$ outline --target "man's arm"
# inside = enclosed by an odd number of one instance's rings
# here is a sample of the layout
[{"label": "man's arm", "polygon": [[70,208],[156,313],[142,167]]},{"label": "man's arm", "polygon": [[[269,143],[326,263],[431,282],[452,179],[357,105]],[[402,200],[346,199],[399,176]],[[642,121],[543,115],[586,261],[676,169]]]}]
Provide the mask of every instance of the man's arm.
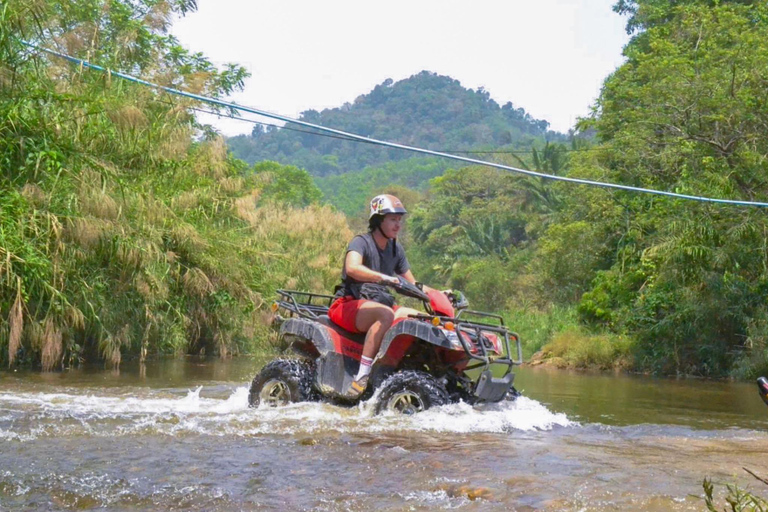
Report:
[{"label": "man's arm", "polygon": [[362,282],[381,283],[379,284],[390,283],[394,283],[398,282],[397,278],[392,276],[388,276],[379,272],[374,271],[363,265],[363,255],[357,252],[351,250],[346,253],[345,264],[346,274],[357,281]]},{"label": "man's arm", "polygon": [[[410,269],[405,272],[405,273],[399,275],[402,277],[407,281],[412,284],[415,284],[416,282],[415,278],[412,273]],[[429,292],[433,288],[426,286],[428,285],[422,285],[425,292]]]}]

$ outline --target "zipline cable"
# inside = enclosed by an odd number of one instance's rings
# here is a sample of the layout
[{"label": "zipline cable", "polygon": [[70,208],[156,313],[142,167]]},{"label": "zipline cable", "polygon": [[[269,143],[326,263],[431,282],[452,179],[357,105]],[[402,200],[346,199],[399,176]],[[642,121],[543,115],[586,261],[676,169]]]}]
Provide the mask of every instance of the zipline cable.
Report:
[{"label": "zipline cable", "polygon": [[[279,129],[334,139],[352,142],[361,142],[372,143],[369,141],[362,141],[346,137],[337,136],[314,131],[302,130],[281,125],[229,114],[195,107],[191,107],[191,110],[219,117],[223,117],[246,122],[256,125],[274,127]],[[451,153],[474,154],[512,154],[516,155],[531,154],[538,151],[536,149],[530,150],[465,150],[443,149],[439,152]],[[558,153],[574,153],[600,151],[609,151],[615,149],[612,147],[589,147],[578,149],[557,149]],[[544,150],[538,150],[540,153]]]},{"label": "zipline cable", "polygon": [[64,59],[73,63],[130,81],[172,94],[239,111],[243,111],[269,118],[300,125],[312,129],[334,134],[338,136],[357,141],[464,162],[472,164],[492,167],[529,176],[571,183],[643,193],[703,202],[745,206],[768,207],[768,203],[714,198],[630,186],[612,183],[553,175],[451,154],[379,140],[319,125],[258,109],[203,96],[160,85],[123,73],[110,70],[81,59],[20,40],[21,43],[33,49]]}]

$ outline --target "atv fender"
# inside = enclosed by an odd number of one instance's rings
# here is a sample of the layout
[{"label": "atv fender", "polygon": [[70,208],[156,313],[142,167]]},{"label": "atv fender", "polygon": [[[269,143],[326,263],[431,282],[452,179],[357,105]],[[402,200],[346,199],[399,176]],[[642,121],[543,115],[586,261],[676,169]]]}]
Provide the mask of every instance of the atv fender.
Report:
[{"label": "atv fender", "polygon": [[281,325],[279,333],[280,338],[284,338],[286,335],[293,336],[310,342],[321,356],[334,351],[334,342],[331,334],[326,326],[322,325],[315,321],[302,318],[289,318]]},{"label": "atv fender", "polygon": [[350,386],[359,367],[359,360],[361,356],[365,335],[351,333],[330,322],[327,316],[321,315],[315,319],[291,318],[285,321],[280,327],[280,337],[296,337],[295,347],[298,351],[312,354],[316,359],[317,366],[315,384],[320,391],[327,396],[343,397],[343,392]]},{"label": "atv fender", "polygon": [[390,328],[385,335],[380,349],[376,359],[382,358],[388,351],[390,346],[397,337],[402,336],[409,336],[446,349],[456,350],[456,349],[443,333],[443,330],[426,322],[412,319],[406,319],[397,323]]}]

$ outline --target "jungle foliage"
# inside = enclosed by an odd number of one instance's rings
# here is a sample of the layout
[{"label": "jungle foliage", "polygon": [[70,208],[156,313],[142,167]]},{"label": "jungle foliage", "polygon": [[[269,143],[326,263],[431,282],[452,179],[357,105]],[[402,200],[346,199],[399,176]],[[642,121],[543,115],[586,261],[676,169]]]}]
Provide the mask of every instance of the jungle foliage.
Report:
[{"label": "jungle foliage", "polygon": [[[764,208],[715,205],[569,184],[541,184],[487,170],[468,168],[432,180],[425,207],[413,216],[411,230],[421,245],[420,270],[431,276],[445,275],[449,284],[463,286],[491,304],[504,299],[508,309],[525,303],[537,308],[576,307],[581,324],[595,333],[610,333],[623,348],[629,336],[635,369],[662,373],[749,377],[768,370],[766,334],[768,318],[768,222]],[[629,14],[628,30],[635,34],[625,49],[626,62],[607,78],[592,115],[577,127],[596,133],[595,146],[568,153],[563,172],[568,176],[726,199],[764,201],[768,198],[768,96],[768,6],[763,2],[619,1],[616,10]]]},{"label": "jungle foliage", "polygon": [[[226,143],[191,114],[195,103],[81,68],[24,47],[20,38],[154,81],[219,98],[239,88],[247,74],[236,64],[217,69],[203,55],[187,52],[167,32],[170,17],[196,8],[191,0],[93,0],[68,4],[42,0],[34,2],[8,1],[0,11],[0,364],[34,363],[50,369],[90,359],[117,365],[122,357],[164,353],[242,354],[266,340],[262,301],[279,286],[328,291],[337,283],[344,245],[365,222],[365,200],[385,191],[402,197],[411,214],[403,237],[415,275],[426,283],[465,290],[475,308],[499,311],[523,335],[527,354],[539,349],[573,366],[630,367],[659,373],[749,377],[768,371],[768,225],[764,209],[701,203],[529,178],[479,166],[453,169],[433,159],[411,159],[366,145],[273,129],[227,142],[260,162],[252,166],[228,154]],[[437,149],[515,149],[493,155],[495,161],[561,175],[734,200],[766,201],[768,190],[768,6],[763,2],[691,0],[620,0],[614,10],[629,16],[626,62],[607,78],[591,116],[579,122],[577,134],[567,139],[510,104],[498,107],[485,91],[468,91],[449,78],[425,72],[398,83],[386,82],[345,108],[303,113],[306,120],[385,139]],[[320,203],[325,198],[350,217]]]},{"label": "jungle foliage", "polygon": [[[457,80],[425,71],[398,82],[389,79],[374,87],[372,91],[341,107],[322,111],[308,110],[299,115],[301,120],[372,138],[435,150],[460,151],[487,148],[527,148],[534,142],[565,139],[563,135],[548,130],[548,122],[535,119],[522,109],[509,102],[501,106],[491,98],[489,91],[466,89]],[[381,166],[394,161],[407,159],[412,155],[405,151],[313,134],[310,128],[284,129],[256,124],[251,134],[229,138],[227,142],[235,156],[251,163],[265,159],[298,166],[307,170],[312,176],[327,176]]]},{"label": "jungle foliage", "polygon": [[323,291],[336,282],[343,245],[350,236],[344,217],[317,203],[321,194],[305,170],[265,162],[253,168],[227,154],[226,144],[207,127],[198,125],[192,114],[194,103],[73,65],[24,46],[21,39],[163,84],[218,98],[241,87],[246,72],[235,64],[216,69],[203,55],[185,51],[167,31],[171,17],[195,9],[191,0],[91,0],[83,2],[11,1],[0,4],[0,319],[0,361],[4,366],[28,362],[49,370],[86,360],[118,365],[124,356],[145,357],[159,353],[227,355],[253,351],[266,343],[263,302],[279,284]]},{"label": "jungle foliage", "polygon": [[367,213],[368,206],[365,199],[373,197],[385,189],[389,190],[393,187],[399,187],[418,193],[426,192],[429,186],[429,179],[442,175],[449,165],[449,161],[426,157],[418,157],[389,162],[379,166],[367,167],[359,171],[354,171],[340,174],[314,178],[314,182],[322,192],[324,200],[331,204],[350,217],[364,217]]}]

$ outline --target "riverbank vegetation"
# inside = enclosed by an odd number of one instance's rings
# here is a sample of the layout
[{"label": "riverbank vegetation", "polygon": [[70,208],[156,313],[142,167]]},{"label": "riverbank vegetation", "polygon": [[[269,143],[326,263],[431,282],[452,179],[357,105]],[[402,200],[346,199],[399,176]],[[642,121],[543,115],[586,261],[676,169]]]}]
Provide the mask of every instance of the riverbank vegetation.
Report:
[{"label": "riverbank vegetation", "polygon": [[[402,237],[416,275],[424,282],[464,290],[474,308],[500,312],[525,341],[525,354],[568,366],[630,369],[654,373],[749,378],[768,371],[768,224],[764,209],[689,201],[529,178],[481,166],[467,167],[304,133],[258,128],[252,136],[223,140],[193,117],[197,103],[83,68],[24,46],[22,39],[159,83],[218,98],[241,88],[247,72],[236,64],[216,67],[202,55],[187,51],[167,32],[172,17],[195,9],[191,0],[11,2],[0,9],[0,365],[33,364],[50,370],[90,359],[119,365],[121,358],[165,353],[229,355],[250,352],[268,343],[265,302],[279,286],[329,292],[337,282],[345,243],[364,226],[366,201],[378,192],[400,195],[412,213]],[[732,200],[765,201],[768,196],[768,99],[768,8],[762,2],[669,2],[620,0],[614,10],[626,15],[632,38],[624,51],[626,62],[607,78],[592,114],[567,136],[548,131],[548,125],[509,103],[499,107],[485,90],[471,91],[449,78],[426,72],[397,83],[387,81],[343,108],[303,113],[303,119],[380,138],[442,150],[487,151],[482,158],[552,174]],[[266,161],[268,150],[283,162]]]},{"label": "riverbank vegetation", "polygon": [[[482,167],[464,167],[431,179],[427,189],[419,189],[408,227],[409,254],[416,274],[425,281],[463,289],[475,307],[504,312],[512,325],[528,340],[527,355],[541,348],[560,364],[597,367],[615,366],[662,374],[750,378],[768,371],[768,353],[765,334],[768,315],[768,224],[764,208],[714,204],[526,178]],[[565,176],[737,201],[765,201],[768,196],[768,146],[764,135],[768,122],[765,88],[768,78],[768,8],[761,2],[713,2],[693,0],[682,2],[620,1],[614,9],[627,15],[632,38],[624,51],[626,61],[606,80],[591,117],[580,121],[578,131],[590,136],[536,146],[530,155],[495,155],[498,161]],[[553,326],[552,311],[564,318]]]},{"label": "riverbank vegetation", "polygon": [[20,39],[94,60],[101,65],[216,98],[241,87],[245,71],[234,64],[218,70],[201,55],[187,52],[166,32],[170,17],[194,9],[194,2],[148,0],[139,2],[6,2],[0,9],[0,162],[0,310],[4,321],[0,329],[0,362],[5,365],[25,363],[53,369],[87,360],[101,360],[116,366],[124,356],[144,357],[158,353],[231,355],[250,351],[267,340],[263,304],[278,285],[326,290],[336,282],[343,245],[350,236],[344,217],[317,203],[320,193],[305,170],[271,163],[250,166],[229,156],[224,141],[194,120],[191,102],[76,66],[25,47]]},{"label": "riverbank vegetation", "polygon": [[[748,489],[743,489],[736,485],[732,484],[724,484],[725,488],[725,496],[721,501],[715,494],[715,485],[709,478],[703,481],[704,498],[706,509],[710,512],[730,511],[737,512],[765,512],[768,508],[768,500]],[[768,485],[768,481],[746,468],[742,468],[749,474],[762,484]]]}]

